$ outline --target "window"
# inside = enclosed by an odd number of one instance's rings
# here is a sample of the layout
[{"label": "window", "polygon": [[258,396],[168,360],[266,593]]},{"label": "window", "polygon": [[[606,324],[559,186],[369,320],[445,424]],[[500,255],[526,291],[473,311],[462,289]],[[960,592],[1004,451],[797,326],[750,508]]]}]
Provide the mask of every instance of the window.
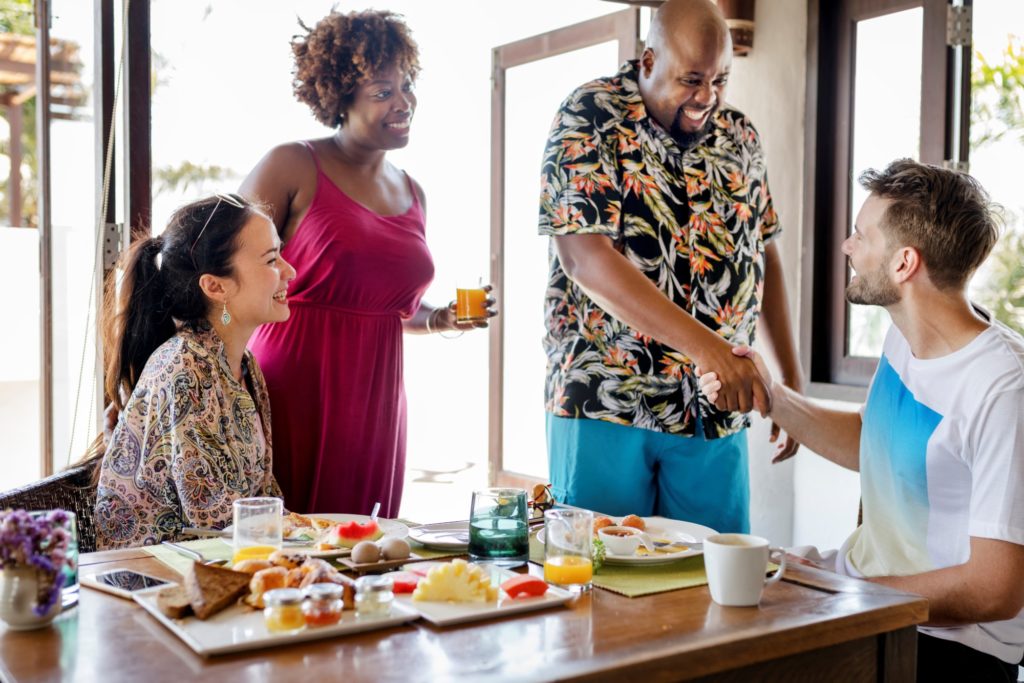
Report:
[{"label": "window", "polygon": [[883,167],[894,158],[907,157],[930,163],[954,162],[954,142],[959,133],[956,103],[961,88],[954,66],[963,48],[947,46],[947,14],[951,11],[945,0],[848,0],[837,3],[811,3],[810,40],[817,42],[817,61],[809,79],[809,108],[807,143],[814,153],[814,186],[806,200],[807,243],[811,246],[814,265],[808,306],[802,319],[810,328],[809,373],[812,383],[866,386],[875,367],[889,316],[882,309],[848,305],[843,295],[850,273],[839,244],[851,233],[854,218],[865,196],[856,179],[865,169]]},{"label": "window", "polygon": [[574,88],[600,74],[612,74],[620,63],[637,55],[640,11],[630,9],[494,48],[495,89],[492,104],[492,225],[493,279],[501,293],[502,315],[496,320],[491,352],[490,443],[491,473],[500,485],[519,485],[536,480],[549,480],[543,406],[546,357],[540,344],[545,332],[543,309],[548,263],[548,240],[537,235],[540,162],[546,137],[558,106]]},{"label": "window", "polygon": [[1024,334],[1024,203],[1019,188],[1019,162],[1024,156],[1024,3],[1014,0],[975,0],[973,7],[972,42],[970,53],[971,93],[970,101],[969,170],[1005,210],[1005,231],[990,257],[971,282],[970,297],[992,311],[997,320]]},{"label": "window", "polygon": [[81,456],[98,423],[97,387],[93,382],[96,354],[95,315],[98,296],[96,271],[94,155],[96,135],[95,112],[93,108],[93,3],[55,0],[47,5],[52,13],[48,31],[50,49],[46,64],[49,88],[41,94],[36,79],[37,46],[41,33],[34,27],[32,2],[7,2],[0,11],[3,28],[0,62],[0,95],[7,131],[3,157],[7,178],[0,203],[0,250],[8,265],[9,306],[5,318],[7,330],[0,338],[0,430],[5,436],[5,466],[0,474],[0,490],[29,482],[58,469]]}]

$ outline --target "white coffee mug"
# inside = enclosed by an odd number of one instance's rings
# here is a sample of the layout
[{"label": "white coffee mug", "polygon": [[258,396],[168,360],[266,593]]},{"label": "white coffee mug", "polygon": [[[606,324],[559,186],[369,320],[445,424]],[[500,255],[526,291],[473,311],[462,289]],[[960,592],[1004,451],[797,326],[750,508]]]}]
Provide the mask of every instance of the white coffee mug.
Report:
[{"label": "white coffee mug", "polygon": [[[723,606],[755,606],[759,603],[764,586],[778,581],[782,576],[786,565],[784,549],[771,547],[767,539],[747,534],[718,534],[706,537],[703,546],[705,567],[712,599]],[[770,578],[766,578],[770,553],[779,550],[781,557],[778,569]]]}]

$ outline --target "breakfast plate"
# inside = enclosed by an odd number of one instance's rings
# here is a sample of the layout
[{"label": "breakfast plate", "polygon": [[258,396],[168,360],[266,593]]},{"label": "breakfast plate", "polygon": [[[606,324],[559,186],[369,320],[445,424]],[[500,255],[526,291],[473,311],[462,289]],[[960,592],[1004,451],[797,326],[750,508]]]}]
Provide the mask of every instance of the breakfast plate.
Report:
[{"label": "breakfast plate", "polygon": [[[303,553],[315,558],[328,559],[347,556],[351,554],[351,549],[346,547],[340,547],[327,550],[315,550],[312,540],[308,546],[288,544],[287,549]],[[377,523],[380,529],[384,534],[378,541],[387,538],[396,538],[403,539],[408,537],[410,533],[409,527],[402,523],[394,520],[378,518]],[[308,514],[309,519],[336,524],[350,522],[364,523],[370,521],[370,516],[362,515],[338,513]],[[226,544],[231,544],[231,537],[223,539]],[[230,533],[232,527],[229,525],[223,530]],[[291,538],[296,538],[293,534]]]},{"label": "breakfast plate", "polygon": [[357,617],[354,611],[346,610],[340,622],[334,625],[305,628],[297,633],[276,633],[268,630],[265,624],[263,612],[240,604],[235,604],[203,621],[193,616],[177,619],[165,616],[157,606],[157,596],[161,588],[133,593],[134,600],[196,653],[203,657],[308,641],[385,628],[416,620],[420,615],[403,604],[393,604],[390,615]]},{"label": "breakfast plate", "polygon": [[[644,566],[665,564],[702,554],[702,546],[692,547],[687,544],[701,544],[706,537],[717,533],[714,529],[694,523],[675,520],[657,516],[643,518],[646,525],[646,532],[649,538],[656,543],[666,543],[670,545],[658,548],[649,555],[642,545],[635,554],[626,556],[606,552],[604,563],[608,565],[635,565]],[[537,537],[540,542],[544,543],[544,529],[541,529]],[[610,517],[617,525],[623,520],[619,517]]]},{"label": "breakfast plate", "polygon": [[[547,591],[542,596],[510,598],[504,591],[500,591],[498,601],[488,603],[482,602],[414,601],[411,594],[395,595],[395,603],[416,612],[426,620],[438,626],[444,626],[482,620],[562,605],[573,599],[575,595],[567,590],[549,584]],[[491,572],[491,585],[499,585],[508,579],[518,575],[517,572],[495,566],[481,565]]]},{"label": "breakfast plate", "polygon": [[423,525],[409,528],[409,537],[413,540],[428,548],[439,550],[464,551],[468,550],[469,536],[468,521],[458,521]]}]

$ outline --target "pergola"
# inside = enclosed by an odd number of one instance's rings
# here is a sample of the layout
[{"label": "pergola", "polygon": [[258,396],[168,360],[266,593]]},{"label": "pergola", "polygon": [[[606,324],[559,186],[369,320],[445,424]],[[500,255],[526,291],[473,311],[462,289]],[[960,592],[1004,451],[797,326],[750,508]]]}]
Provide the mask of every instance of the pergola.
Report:
[{"label": "pergola", "polygon": [[[10,167],[8,181],[10,204],[10,224],[15,227],[21,223],[21,190],[22,136],[24,129],[22,106],[36,95],[36,41],[34,37],[14,34],[0,34],[0,105],[6,108],[10,131]],[[80,80],[81,63],[78,43],[51,38],[50,76],[51,88],[51,118],[64,119],[76,119],[76,108],[84,104],[87,98],[87,93]]]}]

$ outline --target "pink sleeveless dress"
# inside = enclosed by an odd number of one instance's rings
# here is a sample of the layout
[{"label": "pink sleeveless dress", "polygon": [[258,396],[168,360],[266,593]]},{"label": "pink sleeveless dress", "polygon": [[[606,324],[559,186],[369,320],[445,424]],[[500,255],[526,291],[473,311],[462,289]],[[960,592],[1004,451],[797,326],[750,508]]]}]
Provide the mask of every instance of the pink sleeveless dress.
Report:
[{"label": "pink sleeveless dress", "polygon": [[403,215],[381,216],[347,196],[323,172],[312,146],[306,142],[317,166],[317,186],[312,204],[292,239],[284,246],[283,256],[297,269],[297,277],[289,287],[290,318],[286,322],[264,325],[254,335],[249,345],[263,370],[270,395],[274,454],[273,471],[283,491],[285,507],[300,512],[369,514],[374,503],[381,501],[381,517],[397,517],[403,487],[406,439],[406,401],[403,383],[403,320],[415,313],[435,271],[425,239],[424,213],[412,185],[413,204]]}]

